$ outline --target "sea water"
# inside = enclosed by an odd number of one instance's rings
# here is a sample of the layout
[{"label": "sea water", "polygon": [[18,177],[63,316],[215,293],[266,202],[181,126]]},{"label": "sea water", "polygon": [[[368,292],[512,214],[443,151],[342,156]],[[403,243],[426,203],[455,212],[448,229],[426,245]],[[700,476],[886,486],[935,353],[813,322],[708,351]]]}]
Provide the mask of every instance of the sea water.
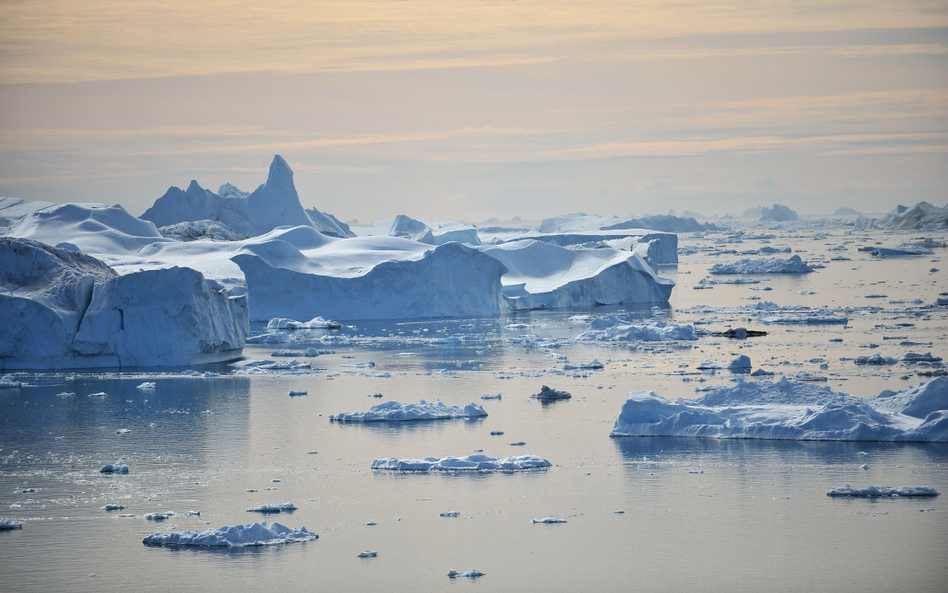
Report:
[{"label": "sea water", "polygon": [[[647,388],[671,399],[701,395],[695,387],[731,384],[747,376],[694,371],[703,359],[726,361],[739,353],[750,355],[754,367],[791,376],[800,371],[822,375],[833,389],[863,396],[919,384],[926,366],[857,367],[851,358],[877,352],[892,356],[911,350],[945,356],[948,310],[904,303],[918,298],[929,304],[948,287],[937,256],[883,261],[850,251],[851,262],[835,262],[807,277],[769,276],[759,285],[717,285],[711,290],[693,290],[720,255],[697,253],[666,273],[678,282],[670,309],[603,307],[582,311],[525,313],[486,319],[347,323],[343,330],[301,333],[293,347],[310,345],[326,350],[304,374],[238,375],[225,365],[197,369],[223,375],[190,376],[177,369],[106,372],[16,374],[25,386],[0,392],[0,516],[25,522],[22,530],[0,532],[0,582],[10,591],[247,590],[441,591],[472,587],[500,591],[841,591],[945,591],[948,537],[948,445],[608,437],[627,392]],[[270,519],[320,533],[313,542],[228,551],[144,546],[146,534],[241,524]],[[591,317],[608,313],[651,324],[660,320],[717,330],[743,326],[771,333],[741,342],[707,336],[687,343],[598,344],[575,341]],[[476,452],[499,457],[532,453],[552,461],[549,470],[509,473],[396,473],[369,469],[377,457],[465,456]],[[382,401],[416,402],[481,403],[489,415],[485,419],[383,424],[332,424],[329,414],[362,411]],[[756,317],[725,311],[755,298],[850,312],[848,326],[761,326]],[[825,492],[844,485],[933,486],[944,494],[936,498],[833,499]],[[573,393],[572,400],[542,403],[528,397],[545,385]],[[246,508],[292,501],[299,510],[264,517]],[[121,460],[131,467],[127,475],[101,475],[100,466]],[[564,364],[602,361],[602,371],[566,371]],[[274,347],[253,346],[244,351],[249,359],[267,360]],[[448,570],[485,572],[476,580],[447,578]],[[164,522],[147,521],[146,513],[174,511]],[[567,523],[535,525],[531,520],[554,515]],[[801,238],[790,244],[813,251],[813,239]],[[902,337],[928,346],[897,347]],[[699,303],[716,308],[711,312],[688,312]],[[365,549],[379,551],[376,558],[356,557]],[[105,504],[121,504],[124,510],[105,512]],[[144,381],[155,381],[155,389],[137,389]]]}]

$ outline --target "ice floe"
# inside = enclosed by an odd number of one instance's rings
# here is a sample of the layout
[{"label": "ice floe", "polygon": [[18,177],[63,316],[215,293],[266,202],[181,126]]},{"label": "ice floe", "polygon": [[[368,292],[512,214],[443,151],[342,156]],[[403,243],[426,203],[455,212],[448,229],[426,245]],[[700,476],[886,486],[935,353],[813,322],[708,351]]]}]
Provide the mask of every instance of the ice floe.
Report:
[{"label": "ice floe", "polygon": [[103,473],[118,473],[125,474],[129,473],[129,466],[121,461],[116,462],[111,464],[107,464],[101,467],[100,472]]},{"label": "ice floe", "polygon": [[625,322],[615,315],[607,315],[593,320],[590,324],[588,329],[576,338],[579,340],[618,341],[663,341],[696,340],[693,326],[687,325],[676,325],[660,321],[653,324],[637,324]]},{"label": "ice floe", "polygon": [[343,413],[329,416],[331,421],[344,422],[368,422],[432,420],[486,417],[487,413],[479,404],[471,403],[461,406],[450,406],[443,403],[439,400],[429,403],[421,399],[418,404],[404,403],[393,401],[387,402],[371,407],[367,412]]},{"label": "ice floe", "polygon": [[868,486],[864,488],[855,488],[846,483],[844,486],[832,489],[827,492],[827,496],[834,497],[861,497],[865,498],[886,497],[898,498],[899,497],[932,497],[940,495],[940,492],[933,488],[928,486],[904,486],[900,487],[880,486]]},{"label": "ice floe", "polygon": [[7,530],[22,529],[23,524],[22,522],[9,519],[4,519],[0,516],[0,530]]},{"label": "ice floe", "polygon": [[164,534],[155,533],[146,537],[142,540],[144,544],[178,546],[240,547],[284,544],[316,540],[319,535],[304,528],[292,529],[275,522],[269,525],[265,522],[247,524],[209,529],[205,531],[188,531]]},{"label": "ice floe", "polygon": [[357,555],[357,557],[362,558],[374,558],[378,556],[378,552],[376,551],[368,550],[364,550]]},{"label": "ice floe", "polygon": [[449,578],[457,578],[461,577],[468,578],[477,578],[485,575],[486,574],[476,569],[472,569],[468,571],[462,573],[455,570],[451,569],[448,573]]},{"label": "ice floe", "polygon": [[567,523],[567,520],[559,517],[553,516],[550,516],[542,518],[535,518],[531,520],[531,523],[536,524],[558,524]]},{"label": "ice floe", "polygon": [[547,460],[535,455],[512,456],[504,458],[497,458],[479,454],[462,457],[441,457],[411,458],[401,459],[393,458],[375,459],[372,464],[371,469],[402,471],[512,471],[538,469],[551,467],[551,463]]},{"label": "ice floe", "polygon": [[948,395],[948,378],[940,377],[928,383],[902,392],[884,392],[874,397],[862,398],[832,391],[828,388],[782,378],[775,382],[741,382],[734,386],[717,389],[695,400],[680,399],[674,403],[650,391],[631,391],[616,420],[611,436],[679,436],[805,440],[948,442],[948,409],[944,406]]},{"label": "ice floe", "polygon": [[803,262],[799,255],[794,255],[785,260],[777,258],[759,259],[741,259],[736,262],[727,264],[715,264],[710,270],[710,274],[802,274],[815,271],[812,267]]}]

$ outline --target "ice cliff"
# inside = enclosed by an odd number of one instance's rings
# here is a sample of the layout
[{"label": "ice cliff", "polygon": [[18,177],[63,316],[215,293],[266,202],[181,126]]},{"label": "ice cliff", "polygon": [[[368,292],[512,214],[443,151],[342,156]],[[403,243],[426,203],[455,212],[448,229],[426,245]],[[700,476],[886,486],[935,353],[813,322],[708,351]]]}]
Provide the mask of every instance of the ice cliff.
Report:
[{"label": "ice cliff", "polygon": [[170,226],[181,222],[208,220],[220,222],[238,233],[253,236],[261,235],[279,226],[310,226],[327,235],[341,237],[353,237],[350,230],[330,216],[315,210],[305,211],[301,204],[293,180],[293,172],[282,156],[276,155],[271,163],[267,181],[248,195],[229,184],[222,185],[219,195],[203,188],[194,180],[185,191],[173,186],[140,217],[162,227]]},{"label": "ice cliff", "polygon": [[210,288],[201,273],[187,268],[173,268],[136,272],[121,276],[100,260],[74,251],[52,247],[36,241],[3,237],[0,241],[0,368],[75,368],[184,365],[227,360],[239,357],[249,328],[246,298],[232,298]]},{"label": "ice cliff", "polygon": [[436,247],[397,237],[376,236],[339,240],[328,239],[323,244],[303,249],[279,239],[247,246],[231,259],[243,270],[251,298],[251,316],[253,320],[268,320],[275,317],[307,319],[319,316],[335,319],[431,318],[494,315],[500,313],[501,277],[507,270],[501,262],[468,246],[453,242]]}]

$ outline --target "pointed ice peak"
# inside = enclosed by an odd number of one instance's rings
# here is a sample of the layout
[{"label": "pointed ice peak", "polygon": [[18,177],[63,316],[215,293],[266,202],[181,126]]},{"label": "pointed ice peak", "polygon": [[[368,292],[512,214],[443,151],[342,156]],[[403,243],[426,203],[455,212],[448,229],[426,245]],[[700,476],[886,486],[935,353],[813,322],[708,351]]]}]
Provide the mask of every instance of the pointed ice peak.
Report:
[{"label": "pointed ice peak", "polygon": [[275,155],[269,169],[268,182],[279,178],[286,177],[292,178],[293,172],[281,155]]},{"label": "pointed ice peak", "polygon": [[205,188],[202,188],[196,180],[192,180],[187,188],[186,193],[190,193],[199,192],[203,193]]}]

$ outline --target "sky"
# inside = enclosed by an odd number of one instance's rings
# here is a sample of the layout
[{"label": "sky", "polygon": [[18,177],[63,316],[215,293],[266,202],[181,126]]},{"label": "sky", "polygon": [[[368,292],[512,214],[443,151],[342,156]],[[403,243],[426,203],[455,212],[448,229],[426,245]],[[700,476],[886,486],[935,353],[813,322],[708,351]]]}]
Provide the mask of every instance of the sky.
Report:
[{"label": "sky", "polygon": [[0,196],[49,201],[119,204],[138,216],[171,186],[186,188],[192,179],[213,191],[226,182],[250,192],[264,181],[272,155],[281,154],[292,167],[302,205],[366,224],[403,214],[426,221],[533,220],[576,212],[624,218],[664,212],[737,215],[758,205],[785,204],[802,214],[828,215],[841,206],[876,214],[924,200],[942,206],[948,203],[948,1],[586,0],[328,0],[256,2],[232,1],[0,0]]}]

